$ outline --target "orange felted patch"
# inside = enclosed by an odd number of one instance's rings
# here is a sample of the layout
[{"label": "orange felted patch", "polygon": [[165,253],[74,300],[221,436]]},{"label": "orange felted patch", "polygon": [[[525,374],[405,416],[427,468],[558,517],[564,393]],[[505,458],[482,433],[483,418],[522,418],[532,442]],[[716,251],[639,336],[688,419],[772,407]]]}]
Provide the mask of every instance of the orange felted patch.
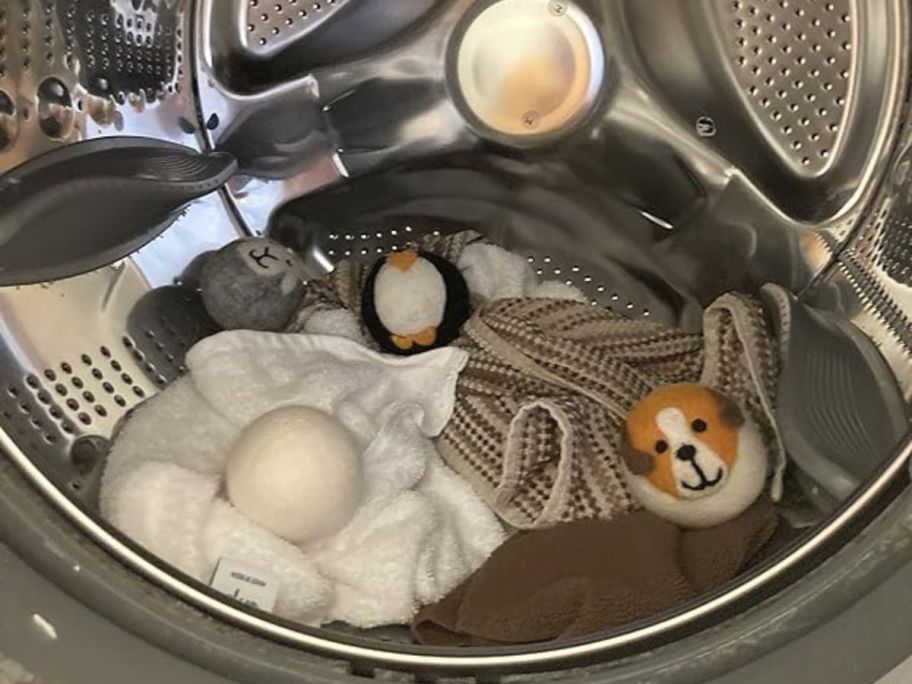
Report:
[{"label": "orange felted patch", "polygon": [[386,256],[386,263],[395,268],[403,272],[408,271],[418,258],[418,252],[412,248],[404,251],[394,252]]},{"label": "orange felted patch", "polygon": [[426,347],[433,345],[437,338],[437,327],[429,327],[414,334],[403,336],[395,335],[391,335],[390,339],[395,346],[402,350],[408,350],[416,345]]}]

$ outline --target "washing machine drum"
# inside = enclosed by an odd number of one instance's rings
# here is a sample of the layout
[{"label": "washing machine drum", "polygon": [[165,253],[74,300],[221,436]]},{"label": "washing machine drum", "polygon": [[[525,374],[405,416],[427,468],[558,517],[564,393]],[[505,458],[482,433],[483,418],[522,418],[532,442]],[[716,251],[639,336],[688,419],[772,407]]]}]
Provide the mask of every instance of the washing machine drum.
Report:
[{"label": "washing machine drum", "polygon": [[[909,6],[904,0],[416,0],[392,3],[368,0],[25,0],[0,6],[0,439],[0,528],[5,543],[49,579],[107,617],[165,650],[232,678],[262,683],[293,673],[307,681],[612,681],[707,680],[790,641],[862,594],[911,555],[903,521],[912,511],[907,485],[907,398],[912,395],[912,177],[908,150]],[[780,365],[774,397],[779,438],[789,457],[777,510],[795,533],[733,581],[674,609],[606,632],[520,645],[420,646],[405,628],[354,629],[337,622],[318,628],[280,619],[184,574],[102,519],[98,491],[111,441],[133,409],[182,377],[187,350],[218,330],[200,300],[200,276],[210,253],[242,235],[269,235],[301,255],[307,279],[321,278],[341,262],[364,259],[467,228],[525,258],[538,276],[576,287],[590,303],[624,316],[698,331],[705,307],[728,291],[761,293]]]}]

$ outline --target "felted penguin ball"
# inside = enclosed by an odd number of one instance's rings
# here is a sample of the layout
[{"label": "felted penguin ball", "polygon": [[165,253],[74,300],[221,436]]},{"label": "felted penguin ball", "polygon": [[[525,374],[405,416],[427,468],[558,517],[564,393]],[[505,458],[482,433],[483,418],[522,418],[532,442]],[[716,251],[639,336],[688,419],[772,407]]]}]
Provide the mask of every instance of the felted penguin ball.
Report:
[{"label": "felted penguin ball", "polygon": [[421,250],[410,249],[391,253],[377,261],[369,273],[362,294],[362,313],[365,327],[383,350],[393,354],[410,355],[447,345],[457,337],[460,329],[470,315],[470,298],[466,281],[455,265],[442,257]]},{"label": "felted penguin ball", "polygon": [[628,414],[620,447],[624,472],[633,496],[646,509],[667,520],[687,528],[711,527],[735,518],[753,503],[764,488],[768,470],[768,453],[757,425],[734,401],[706,386],[688,383],[660,387],[644,397]]},{"label": "felted penguin ball", "polygon": [[245,238],[230,243],[210,256],[203,267],[200,278],[202,301],[208,313],[216,323],[226,330],[245,329],[277,332],[283,330],[303,300],[305,290],[303,280],[304,270],[303,263],[297,254],[270,238]]},{"label": "felted penguin ball", "polygon": [[350,433],[336,418],[318,409],[290,406],[270,411],[246,427],[230,452],[226,470],[226,486],[229,500],[241,512],[260,525],[294,544],[304,544],[331,537],[348,523],[362,501],[363,475],[360,454]]}]

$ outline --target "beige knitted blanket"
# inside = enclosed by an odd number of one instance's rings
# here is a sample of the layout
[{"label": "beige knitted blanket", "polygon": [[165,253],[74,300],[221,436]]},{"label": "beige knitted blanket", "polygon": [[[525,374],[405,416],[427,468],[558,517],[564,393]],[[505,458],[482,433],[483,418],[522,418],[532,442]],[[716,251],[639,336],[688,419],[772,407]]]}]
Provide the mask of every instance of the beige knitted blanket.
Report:
[{"label": "beige knitted blanket", "polygon": [[467,480],[504,521],[517,528],[533,529],[573,520],[613,517],[636,508],[620,471],[617,444],[625,416],[634,403],[658,385],[680,382],[703,382],[737,400],[759,422],[775,459],[774,499],[778,497],[785,457],[775,427],[773,399],[778,371],[776,345],[768,333],[759,302],[743,295],[729,294],[718,299],[705,313],[703,334],[688,334],[656,323],[627,319],[601,308],[574,302],[547,299],[499,300],[485,306],[465,325],[459,345],[470,352],[470,359],[458,382],[455,414],[437,443],[447,464]]},{"label": "beige knitted blanket", "polygon": [[[729,294],[718,299],[704,314],[703,334],[692,334],[641,319],[631,320],[601,308],[563,300],[542,299],[500,300],[480,306],[456,343],[470,352],[470,361],[458,381],[455,414],[437,444],[448,465],[465,478],[502,519],[516,528],[541,528],[563,521],[612,517],[635,507],[621,474],[616,446],[627,410],[654,387],[675,382],[702,382],[737,400],[760,425],[774,458],[773,499],[779,499],[785,456],[775,425],[774,401],[778,367],[777,343],[769,335],[759,301],[743,295]],[[313,311],[345,307],[360,319],[361,294],[371,261],[347,260],[322,280],[309,282],[303,306],[287,331],[300,332]],[[484,238],[471,230],[450,235],[424,237],[417,246],[456,262],[467,245]]]}]

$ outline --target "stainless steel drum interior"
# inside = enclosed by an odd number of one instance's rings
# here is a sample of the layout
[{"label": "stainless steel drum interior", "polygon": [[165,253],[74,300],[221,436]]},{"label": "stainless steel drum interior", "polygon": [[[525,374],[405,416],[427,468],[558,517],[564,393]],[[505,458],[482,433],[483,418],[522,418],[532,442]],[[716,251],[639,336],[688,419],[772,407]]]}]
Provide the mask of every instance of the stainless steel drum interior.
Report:
[{"label": "stainless steel drum interior", "polygon": [[[800,545],[727,591],[671,617],[584,643],[529,649],[435,651],[408,646],[397,632],[358,633],[301,628],[242,610],[176,575],[104,526],[95,514],[98,478],[107,442],[124,414],[180,375],[188,347],[213,331],[195,293],[199,257],[240,235],[276,230],[303,252],[312,278],[328,271],[337,259],[381,253],[427,231],[472,224],[525,254],[540,274],[574,283],[598,304],[631,315],[682,324],[682,292],[699,294],[756,280],[774,280],[861,327],[894,369],[907,400],[912,398],[912,128],[908,115],[909,6],[904,0],[481,0],[413,0],[395,3],[350,0],[8,0],[0,7],[0,173],[68,142],[115,135],[143,135],[203,150],[216,146],[236,154],[244,171],[223,191],[194,204],[160,237],[125,260],[85,275],[51,283],[0,289],[0,444],[33,483],[85,533],[138,571],[207,611],[270,637],[333,655],[392,665],[538,667],[607,653],[705,620],[803,563],[807,563],[904,475],[911,445],[906,443],[853,498],[803,537]],[[570,46],[569,70],[581,85],[559,115],[528,109],[515,119],[500,119],[473,78],[488,61],[483,30],[508,30],[515,13],[539,7],[560,26],[542,25],[543,42]],[[671,234],[675,249],[654,252],[651,262],[629,249],[630,236],[653,245]],[[664,273],[671,264],[679,281],[659,288],[630,274]]]}]

